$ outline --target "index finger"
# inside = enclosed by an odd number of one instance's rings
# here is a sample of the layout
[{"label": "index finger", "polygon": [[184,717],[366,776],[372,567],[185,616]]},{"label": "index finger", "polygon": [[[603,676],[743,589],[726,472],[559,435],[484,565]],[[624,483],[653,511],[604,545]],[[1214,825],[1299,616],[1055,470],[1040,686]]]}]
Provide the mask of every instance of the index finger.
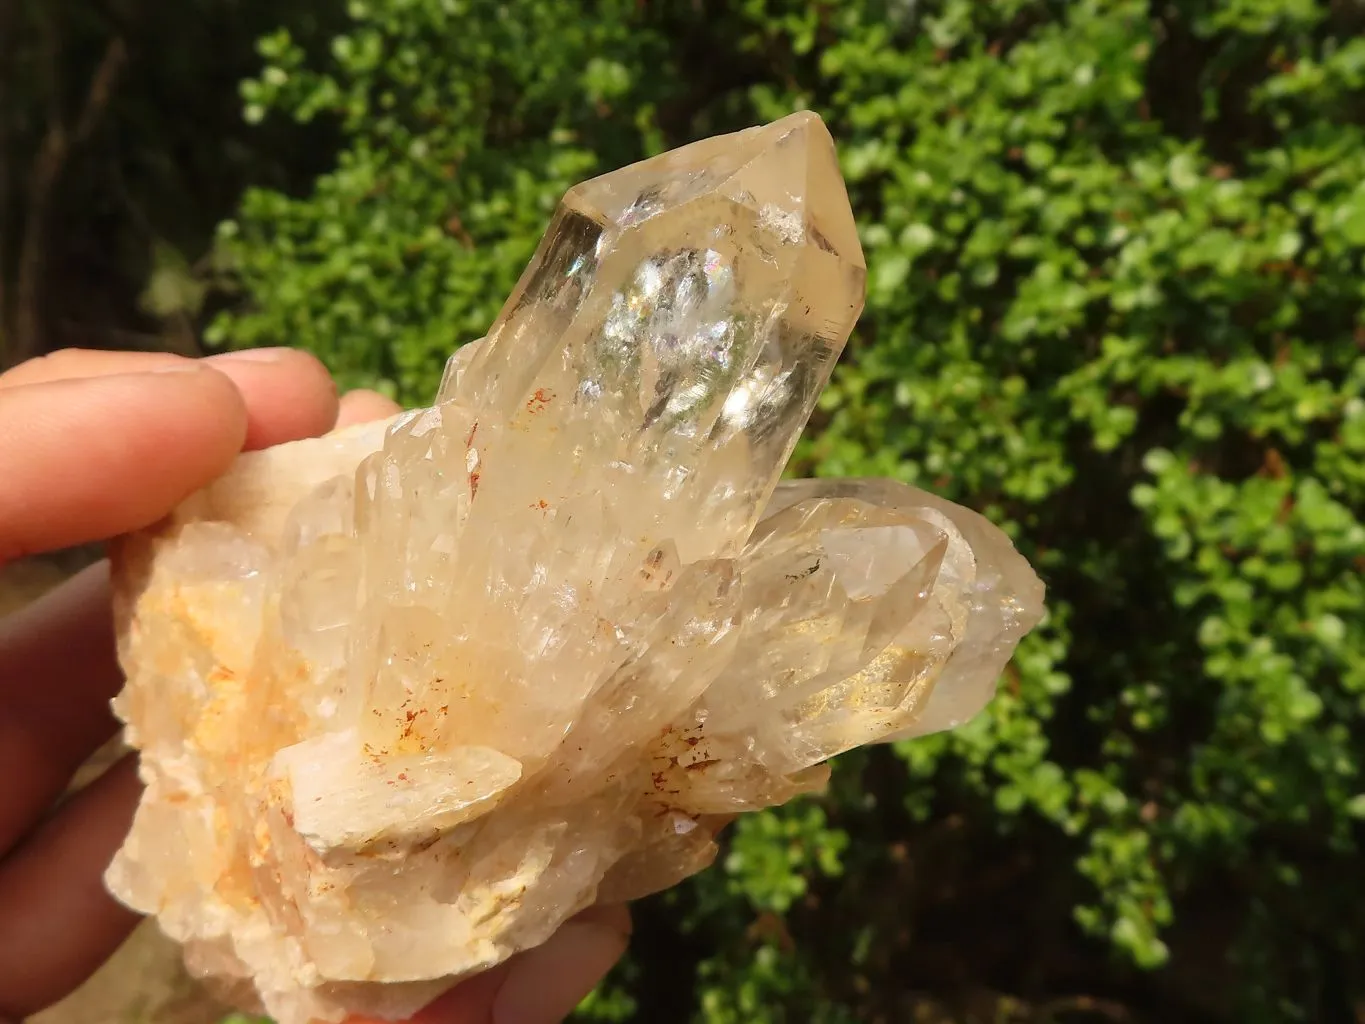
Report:
[{"label": "index finger", "polygon": [[0,398],[10,389],[37,384],[139,373],[171,371],[199,365],[211,367],[231,379],[245,400],[247,417],[245,449],[258,449],[326,432],[334,424],[339,409],[336,388],[328,371],[317,358],[305,352],[287,348],[246,350],[205,357],[202,364],[176,354],[66,349],[22,363],[0,375]]},{"label": "index finger", "polygon": [[267,361],[204,361],[165,357],[80,353],[64,359],[25,365],[0,378],[0,482],[0,560],[83,543],[146,527],[170,511],[177,503],[224,472],[238,452],[324,432],[335,422],[337,403],[334,386],[319,362],[300,353],[276,353]]}]

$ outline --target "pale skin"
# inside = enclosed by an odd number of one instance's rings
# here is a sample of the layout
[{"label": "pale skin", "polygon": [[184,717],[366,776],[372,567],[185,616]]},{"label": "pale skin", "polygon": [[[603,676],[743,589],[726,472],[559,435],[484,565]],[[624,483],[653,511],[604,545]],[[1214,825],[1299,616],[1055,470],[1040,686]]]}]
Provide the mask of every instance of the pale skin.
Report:
[{"label": "pale skin", "polygon": [[[25,363],[0,376],[0,561],[106,539],[152,524],[188,495],[223,472],[239,452],[322,434],[339,426],[386,417],[398,408],[373,391],[340,396],[325,369],[313,357],[291,350],[263,350],[201,360],[158,354],[69,351]],[[115,660],[107,568],[103,562],[81,573],[30,607],[0,622],[0,1024],[21,1020],[73,992],[118,946],[138,921],[105,892],[101,876],[127,829],[140,791],[134,759],[126,758],[77,795],[56,806],[76,769],[116,731],[108,703],[122,683]],[[624,953],[631,925],[624,907],[595,907],[567,923],[550,942],[458,987],[416,1017],[413,1024],[557,1024]]]}]

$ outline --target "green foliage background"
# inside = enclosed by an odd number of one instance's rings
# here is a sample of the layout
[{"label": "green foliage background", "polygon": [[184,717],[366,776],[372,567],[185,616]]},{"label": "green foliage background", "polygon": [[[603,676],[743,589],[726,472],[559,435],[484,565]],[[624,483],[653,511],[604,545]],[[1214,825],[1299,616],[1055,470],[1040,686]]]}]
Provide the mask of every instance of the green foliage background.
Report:
[{"label": "green foliage background", "polygon": [[214,345],[297,344],[319,353],[348,384],[371,384],[412,402],[430,396],[449,349],[484,332],[529,257],[559,195],[577,180],[677,144],[807,107],[821,111],[838,141],[871,272],[867,310],[797,458],[797,472],[896,476],[985,511],[1007,528],[1050,584],[1050,618],[1021,647],[989,712],[956,733],[843,758],[829,796],[739,821],[715,870],[640,907],[632,960],[580,1010],[581,1020],[757,1024],[975,1020],[1347,1021],[1365,1018],[1365,341],[1365,7],[1353,0],[583,0],[352,0],[338,24],[318,23],[294,0],[258,46],[262,69],[242,87],[246,119],[274,137],[318,140],[280,173],[263,157],[235,216],[220,229],[212,263],[236,288],[207,332]]}]

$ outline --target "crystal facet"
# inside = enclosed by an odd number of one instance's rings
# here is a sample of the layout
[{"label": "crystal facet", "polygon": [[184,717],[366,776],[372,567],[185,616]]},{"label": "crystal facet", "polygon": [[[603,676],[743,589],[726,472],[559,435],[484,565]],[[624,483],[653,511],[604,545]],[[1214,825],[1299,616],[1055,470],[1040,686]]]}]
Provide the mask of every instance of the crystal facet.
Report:
[{"label": "crystal facet", "polygon": [[1017,642],[1042,615],[1042,585],[1002,533],[974,512],[888,480],[776,482],[860,311],[866,271],[831,139],[817,116],[803,112],[764,127],[703,141],[571,189],[488,337],[453,356],[433,408],[248,456],[153,530],[125,539],[116,553],[116,595],[127,687],[117,701],[147,787],[130,835],[107,875],[112,890],[183,944],[190,968],[286,1024],[409,1014],[457,980],[547,938],[564,919],[593,902],[631,899],[673,884],[710,863],[718,830],[735,816],[821,787],[827,758],[857,745],[953,727],[980,711]]}]

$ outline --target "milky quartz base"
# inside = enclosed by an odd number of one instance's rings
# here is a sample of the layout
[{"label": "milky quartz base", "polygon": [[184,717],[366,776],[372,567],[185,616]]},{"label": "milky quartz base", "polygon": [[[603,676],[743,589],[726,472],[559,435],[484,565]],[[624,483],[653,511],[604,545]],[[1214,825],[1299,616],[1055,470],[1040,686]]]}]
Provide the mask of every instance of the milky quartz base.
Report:
[{"label": "milky quartz base", "polygon": [[595,901],[629,900],[674,884],[712,861],[717,831],[736,815],[821,788],[830,756],[862,744],[953,728],[982,709],[1015,645],[1042,615],[1042,585],[1003,534],[976,513],[888,480],[776,482],[861,308],[865,268],[830,137],[816,116],[801,113],[765,127],[705,141],[580,185],[567,195],[531,265],[486,340],[457,352],[434,406],[385,422],[242,457],[226,476],[115,552],[117,607],[127,687],[116,703],[148,784],[131,833],[107,875],[111,890],[182,943],[190,969],[284,1024],[341,1020],[349,1012],[404,1017],[459,979],[544,940],[569,916]]}]

